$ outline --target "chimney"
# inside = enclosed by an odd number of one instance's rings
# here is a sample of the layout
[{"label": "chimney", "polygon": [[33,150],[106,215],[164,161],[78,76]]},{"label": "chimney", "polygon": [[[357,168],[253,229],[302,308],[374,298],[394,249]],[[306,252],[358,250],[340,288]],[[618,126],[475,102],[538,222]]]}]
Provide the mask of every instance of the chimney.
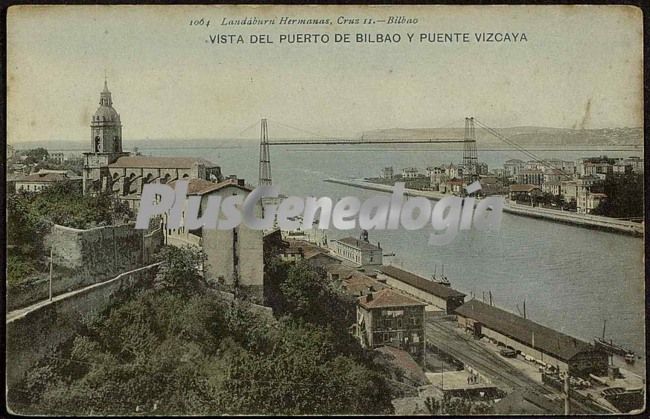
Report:
[{"label": "chimney", "polygon": [[245,186],[245,180],[243,179],[237,179],[237,182],[239,186]]},{"label": "chimney", "polygon": [[366,298],[366,302],[369,302],[373,300],[373,294],[371,293],[369,293]]}]

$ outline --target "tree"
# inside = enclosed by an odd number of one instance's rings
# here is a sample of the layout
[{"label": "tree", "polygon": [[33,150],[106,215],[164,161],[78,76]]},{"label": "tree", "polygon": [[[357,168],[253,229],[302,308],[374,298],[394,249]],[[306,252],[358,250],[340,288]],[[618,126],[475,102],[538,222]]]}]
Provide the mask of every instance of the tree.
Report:
[{"label": "tree", "polygon": [[30,212],[28,203],[23,195],[9,194],[7,198],[7,235],[8,252],[7,267],[7,278],[10,286],[24,282],[30,276],[37,272],[41,266],[40,260],[44,255],[43,238],[49,229],[48,225],[39,217]]},{"label": "tree", "polygon": [[289,314],[310,323],[321,324],[326,321],[338,330],[344,331],[347,336],[347,328],[355,321],[354,300],[336,288],[327,278],[324,270],[315,268],[303,260],[290,266],[284,279],[280,282],[279,287],[281,295],[278,304],[275,308],[279,314]]},{"label": "tree", "polygon": [[44,160],[49,157],[49,152],[44,148],[41,147],[33,149],[24,152],[27,157],[25,161],[27,163],[36,163]]},{"label": "tree", "polygon": [[644,217],[644,204],[643,200],[644,194],[643,175],[635,173],[629,173],[610,176],[607,177],[603,186],[604,193],[608,196],[593,210],[593,214],[617,218]]},{"label": "tree", "polygon": [[354,354],[340,348],[336,334],[330,330],[291,319],[273,322],[250,311],[244,303],[227,306],[205,293],[179,293],[167,288],[154,288],[137,293],[119,302],[98,317],[75,329],[72,339],[28,372],[22,384],[9,393],[9,402],[29,403],[36,413],[56,411],[74,414],[132,414],[137,411],[164,415],[253,414],[384,414],[392,412],[389,389],[383,377]]},{"label": "tree", "polygon": [[162,263],[158,271],[154,280],[154,287],[160,289],[166,289],[176,293],[187,294],[191,294],[200,289],[204,282],[201,270],[206,260],[205,254],[200,250],[188,246],[179,248],[168,246],[162,248],[159,256]]}]

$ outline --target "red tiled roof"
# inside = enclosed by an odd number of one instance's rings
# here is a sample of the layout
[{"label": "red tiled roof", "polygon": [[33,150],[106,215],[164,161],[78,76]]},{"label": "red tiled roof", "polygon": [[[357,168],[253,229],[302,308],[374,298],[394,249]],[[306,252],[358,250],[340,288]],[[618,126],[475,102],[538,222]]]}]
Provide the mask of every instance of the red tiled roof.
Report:
[{"label": "red tiled roof", "polygon": [[393,290],[389,288],[386,288],[382,290],[369,295],[360,297],[358,301],[361,306],[368,309],[410,306],[425,306],[426,304]]},{"label": "red tiled roof", "polygon": [[356,296],[364,293],[368,291],[375,292],[386,288],[388,286],[368,276],[356,271],[353,271],[341,276],[342,285],[346,292]]},{"label": "red tiled roof", "polygon": [[[218,183],[202,179],[191,178],[193,179],[186,179],[188,182],[188,195],[202,195],[219,190],[225,187],[230,186],[236,187],[250,192],[253,189],[246,185],[243,186],[238,183],[236,179],[227,179]],[[178,181],[176,180],[169,183],[171,187]]]},{"label": "red tiled roof", "polygon": [[119,158],[108,167],[119,168],[170,168],[189,169],[196,163],[209,167],[216,167],[217,165],[203,158],[189,157],[171,157],[137,156],[124,156]]}]

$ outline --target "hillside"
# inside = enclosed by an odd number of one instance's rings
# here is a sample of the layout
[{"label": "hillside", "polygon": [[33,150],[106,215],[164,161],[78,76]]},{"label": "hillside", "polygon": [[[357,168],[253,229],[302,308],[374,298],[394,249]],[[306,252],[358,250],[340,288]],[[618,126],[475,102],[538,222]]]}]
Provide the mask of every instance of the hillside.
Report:
[{"label": "hillside", "polygon": [[[643,145],[643,128],[590,129],[586,130],[538,127],[511,127],[497,129],[497,131],[509,139],[522,146],[602,146]],[[464,128],[420,128],[414,129],[392,128],[377,130],[367,131],[359,135],[366,139],[404,139],[455,138],[463,138]],[[477,127],[476,132],[477,140],[483,145],[502,144],[501,141],[485,130]]]}]

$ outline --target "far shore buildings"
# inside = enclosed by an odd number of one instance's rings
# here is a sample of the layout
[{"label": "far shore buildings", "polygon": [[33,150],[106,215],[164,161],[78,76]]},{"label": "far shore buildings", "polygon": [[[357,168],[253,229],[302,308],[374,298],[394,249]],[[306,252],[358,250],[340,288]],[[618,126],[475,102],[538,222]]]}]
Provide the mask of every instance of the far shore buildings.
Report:
[{"label": "far shore buildings", "polygon": [[402,171],[402,178],[407,179],[414,179],[419,177],[420,176],[419,171],[417,168],[413,167],[408,167],[410,168],[404,168]]},{"label": "far shore buildings", "polygon": [[515,201],[521,201],[530,202],[533,198],[542,194],[542,190],[538,185],[530,184],[514,184],[510,186],[510,200]]},{"label": "far shore buildings", "polygon": [[[116,197],[127,202],[133,210],[137,212],[144,185],[151,183],[172,184],[184,179],[189,181],[188,195],[196,195],[207,198],[201,200],[201,207],[204,211],[208,198],[213,195],[248,194],[252,189],[240,179],[224,179],[219,166],[201,157],[164,157],[144,156],[123,151],[122,126],[120,116],[113,107],[112,97],[105,81],[103,90],[100,94],[99,107],[92,117],[90,151],[83,153],[83,192],[87,194],[109,191]],[[239,289],[261,298],[263,283],[263,265],[262,232],[239,227],[229,230],[212,230],[186,231],[183,227],[173,231],[167,228],[164,216],[163,225],[166,243],[178,245],[192,245],[201,247],[208,258],[204,273],[208,279],[230,290]]]},{"label": "far shore buildings", "polygon": [[391,180],[393,179],[394,175],[394,171],[392,166],[388,166],[390,167],[385,167],[381,169],[381,175],[380,175],[382,179]]}]

